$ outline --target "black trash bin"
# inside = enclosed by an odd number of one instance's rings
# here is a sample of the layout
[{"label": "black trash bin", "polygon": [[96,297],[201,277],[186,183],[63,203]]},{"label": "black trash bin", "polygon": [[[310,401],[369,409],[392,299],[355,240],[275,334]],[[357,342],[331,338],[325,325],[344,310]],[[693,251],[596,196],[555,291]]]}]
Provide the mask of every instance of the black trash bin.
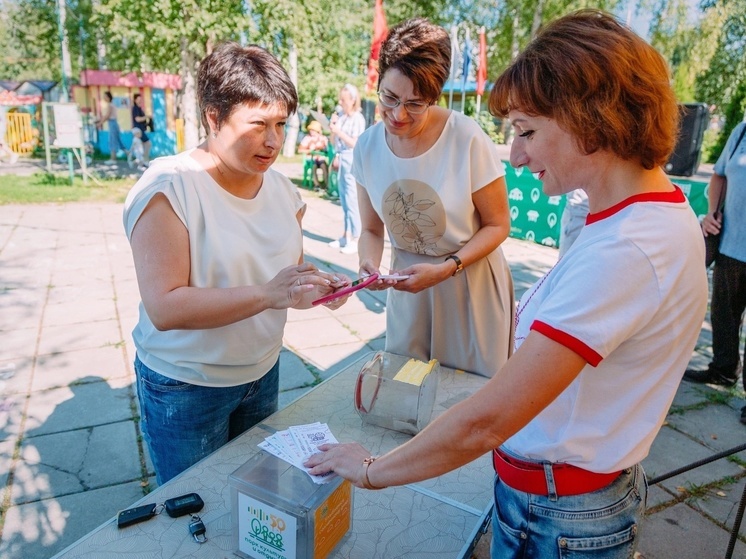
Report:
[{"label": "black trash bin", "polygon": [[680,133],[673,153],[664,167],[665,172],[670,175],[681,176],[690,176],[696,173],[700,162],[703,137],[709,121],[709,109],[705,103],[681,104],[682,113]]}]

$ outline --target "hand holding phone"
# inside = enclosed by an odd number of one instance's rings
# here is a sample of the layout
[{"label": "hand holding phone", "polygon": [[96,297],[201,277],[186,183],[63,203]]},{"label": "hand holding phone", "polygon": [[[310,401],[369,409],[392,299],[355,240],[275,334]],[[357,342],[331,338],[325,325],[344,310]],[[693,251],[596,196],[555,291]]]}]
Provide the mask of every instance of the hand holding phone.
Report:
[{"label": "hand holding phone", "polygon": [[408,279],[411,276],[408,274],[394,274],[392,275],[382,274],[378,276],[378,278],[384,280],[388,280],[388,279],[397,281],[404,280]]},{"label": "hand holding phone", "polygon": [[362,277],[352,282],[349,286],[343,287],[331,293],[312,302],[314,306],[332,301],[341,297],[343,297],[366,287],[378,279],[379,275],[375,273],[371,275]]}]

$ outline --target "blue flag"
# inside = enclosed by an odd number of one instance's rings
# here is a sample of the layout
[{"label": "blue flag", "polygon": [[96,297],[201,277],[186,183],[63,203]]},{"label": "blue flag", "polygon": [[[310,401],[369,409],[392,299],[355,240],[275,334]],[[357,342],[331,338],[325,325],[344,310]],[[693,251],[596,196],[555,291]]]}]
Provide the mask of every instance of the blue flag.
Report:
[{"label": "blue flag", "polygon": [[463,54],[463,65],[461,89],[462,93],[461,104],[462,113],[465,111],[466,97],[465,93],[467,80],[468,80],[472,57],[471,53],[472,47],[469,31],[467,27]]}]

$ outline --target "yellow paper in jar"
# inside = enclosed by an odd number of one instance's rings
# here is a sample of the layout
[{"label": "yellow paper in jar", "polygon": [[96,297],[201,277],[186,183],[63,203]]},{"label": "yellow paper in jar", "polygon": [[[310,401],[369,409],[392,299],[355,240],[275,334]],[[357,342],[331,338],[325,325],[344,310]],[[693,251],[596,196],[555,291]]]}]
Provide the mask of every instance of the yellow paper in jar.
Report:
[{"label": "yellow paper in jar", "polygon": [[437,360],[433,359],[427,363],[414,359],[410,359],[397,373],[394,377],[393,380],[410,384],[417,386],[421,385],[424,379],[432,370]]}]

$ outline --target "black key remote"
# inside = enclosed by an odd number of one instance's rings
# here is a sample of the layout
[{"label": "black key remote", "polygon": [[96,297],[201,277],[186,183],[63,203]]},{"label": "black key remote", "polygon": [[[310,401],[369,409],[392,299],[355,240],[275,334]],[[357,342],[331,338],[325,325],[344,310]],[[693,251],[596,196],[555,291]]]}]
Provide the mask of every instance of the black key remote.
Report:
[{"label": "black key remote", "polygon": [[179,517],[187,514],[191,514],[199,511],[204,507],[204,503],[198,494],[194,493],[184,495],[166,500],[164,503],[164,507],[168,515],[173,518]]},{"label": "black key remote", "polygon": [[152,518],[155,514],[155,510],[157,505],[153,503],[124,510],[119,512],[117,519],[117,524],[118,528],[126,527]]}]

